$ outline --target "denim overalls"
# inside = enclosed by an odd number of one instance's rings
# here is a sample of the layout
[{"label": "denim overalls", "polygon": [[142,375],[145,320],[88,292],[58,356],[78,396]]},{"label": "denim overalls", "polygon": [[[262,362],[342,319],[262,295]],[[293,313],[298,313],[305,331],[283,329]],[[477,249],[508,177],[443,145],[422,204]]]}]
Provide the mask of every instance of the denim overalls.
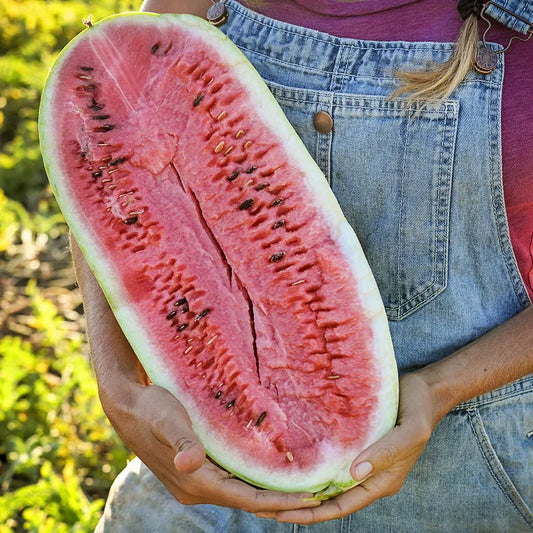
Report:
[{"label": "denim overalls", "polygon": [[[323,171],[363,246],[384,300],[400,371],[409,371],[439,359],[500,324],[530,304],[510,244],[502,187],[500,133],[500,104],[504,68],[502,54],[497,69],[488,76],[471,72],[450,99],[437,108],[408,110],[402,100],[387,99],[397,85],[393,70],[426,65],[429,61],[445,62],[453,44],[361,41],[338,38],[262,17],[232,0],[227,1],[229,20],[221,29],[241,48],[268,84],[290,121]],[[189,507],[181,506],[141,462],[135,459],[115,482],[99,532],[233,532],[423,532],[516,532],[533,530],[533,375],[455,407],[440,423],[400,492],[344,519],[308,526],[282,524],[234,510],[205,505]],[[506,8],[524,14],[531,2],[506,0]],[[490,5],[491,14],[510,24],[514,21]],[[313,118],[320,111],[327,125],[315,129]]]}]

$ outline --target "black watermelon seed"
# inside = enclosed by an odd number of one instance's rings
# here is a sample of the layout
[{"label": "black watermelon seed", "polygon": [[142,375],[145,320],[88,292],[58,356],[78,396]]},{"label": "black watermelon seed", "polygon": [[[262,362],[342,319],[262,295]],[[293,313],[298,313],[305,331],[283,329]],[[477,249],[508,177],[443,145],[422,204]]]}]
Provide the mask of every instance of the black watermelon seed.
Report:
[{"label": "black watermelon seed", "polygon": [[86,66],[80,66],[81,70],[86,71],[93,71],[94,69],[92,67]]},{"label": "black watermelon seed", "polygon": [[255,426],[259,426],[263,421],[265,418],[267,414],[266,410],[259,415],[259,416],[256,422]]},{"label": "black watermelon seed", "polygon": [[105,115],[105,114],[103,115],[96,115],[91,117],[92,119],[97,120],[107,120],[109,117],[109,115]]},{"label": "black watermelon seed", "polygon": [[234,181],[239,175],[242,171],[241,169],[238,169],[236,170],[226,179],[230,182]]},{"label": "black watermelon seed", "polygon": [[183,306],[182,313],[188,313],[189,311],[189,306],[187,302],[185,302],[185,304]]},{"label": "black watermelon seed", "polygon": [[186,304],[187,302],[186,298],[182,298],[178,300],[173,304],[176,306],[180,306]]},{"label": "black watermelon seed", "polygon": [[100,171],[96,171],[92,173],[92,177],[94,178],[98,178],[102,176],[102,172]]},{"label": "black watermelon seed", "polygon": [[157,43],[153,45],[151,49],[151,53],[154,54],[156,53],[160,45],[160,43]]},{"label": "black watermelon seed", "polygon": [[227,410],[228,409],[232,408],[235,404],[235,399],[233,399],[233,400],[229,402],[226,406]]},{"label": "black watermelon seed", "polygon": [[169,320],[173,319],[176,315],[178,313],[175,310],[171,311],[171,312],[167,314],[166,319]]},{"label": "black watermelon seed", "polygon": [[253,198],[249,198],[241,203],[239,207],[240,210],[245,210],[250,208],[253,204],[254,203],[254,199]]},{"label": "black watermelon seed", "polygon": [[115,126],[110,124],[106,124],[106,125],[99,127],[94,128],[93,131],[98,133],[99,132],[107,132],[113,130]]},{"label": "black watermelon seed", "polygon": [[193,107],[197,107],[200,104],[204,97],[205,96],[204,93],[200,93],[195,99],[193,102]]},{"label": "black watermelon seed", "polygon": [[285,221],[284,219],[280,219],[273,224],[272,229],[276,229],[285,225]]},{"label": "black watermelon seed", "polygon": [[177,331],[183,331],[186,327],[187,329],[188,323],[184,323],[180,325],[179,325],[177,329],[179,330]]},{"label": "black watermelon seed", "polygon": [[222,393],[222,391],[218,391],[215,396],[215,399],[219,399],[221,397]]},{"label": "black watermelon seed", "polygon": [[195,320],[198,321],[204,317],[210,312],[210,308],[207,308],[205,309],[195,317]]},{"label": "black watermelon seed", "polygon": [[103,109],[103,106],[99,105],[93,97],[92,102],[92,103],[88,108],[95,111],[98,111]]},{"label": "black watermelon seed", "polygon": [[270,258],[270,262],[277,262],[281,260],[285,255],[285,253],[286,252],[282,251],[272,255]]},{"label": "black watermelon seed", "polygon": [[138,217],[136,216],[132,216],[134,217],[130,217],[124,220],[124,223],[130,225],[135,223],[136,221],[137,223]]},{"label": "black watermelon seed", "polygon": [[120,164],[126,161],[126,159],[125,157],[121,157],[117,159],[108,163],[108,166],[115,166]]},{"label": "black watermelon seed", "polygon": [[259,183],[255,188],[256,191],[260,191],[264,189],[269,186],[269,183]]},{"label": "black watermelon seed", "polygon": [[278,198],[271,203],[271,207],[276,206],[282,203],[285,200],[282,198]]},{"label": "black watermelon seed", "polygon": [[251,166],[250,168],[246,170],[246,173],[249,174],[253,173],[256,169],[257,171],[257,166]]}]

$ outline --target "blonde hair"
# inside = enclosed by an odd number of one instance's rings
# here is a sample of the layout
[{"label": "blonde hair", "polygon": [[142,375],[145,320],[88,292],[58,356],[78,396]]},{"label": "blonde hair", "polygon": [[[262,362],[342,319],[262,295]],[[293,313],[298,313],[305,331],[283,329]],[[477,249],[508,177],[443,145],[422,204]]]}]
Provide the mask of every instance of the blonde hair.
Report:
[{"label": "blonde hair", "polygon": [[459,32],[456,45],[451,56],[445,63],[435,64],[424,70],[413,70],[399,71],[395,73],[400,82],[400,86],[393,93],[390,97],[394,98],[406,94],[408,102],[424,102],[424,106],[430,104],[436,104],[446,100],[465,77],[470,69],[474,66],[478,45],[478,18],[473,14],[466,18]]}]

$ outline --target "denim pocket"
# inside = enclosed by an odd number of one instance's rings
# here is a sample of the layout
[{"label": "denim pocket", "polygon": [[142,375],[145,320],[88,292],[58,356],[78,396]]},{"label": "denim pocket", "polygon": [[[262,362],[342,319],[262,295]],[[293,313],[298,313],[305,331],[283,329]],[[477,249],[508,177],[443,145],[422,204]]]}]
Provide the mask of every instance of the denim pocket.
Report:
[{"label": "denim pocket", "polygon": [[418,110],[406,108],[405,102],[376,96],[354,96],[336,96],[333,111],[335,129],[332,152],[331,185],[347,218],[356,230],[381,292],[389,319],[401,320],[424,305],[443,291],[447,284],[450,205],[454,151],[457,127],[458,102],[449,101],[436,108]]},{"label": "denim pocket", "polygon": [[467,408],[470,424],[480,451],[495,482],[519,515],[529,527],[533,529],[533,377],[529,377],[498,390],[500,394],[485,401],[479,401]]},{"label": "denim pocket", "polygon": [[[450,204],[454,152],[457,130],[458,102],[450,100],[429,109],[407,108],[405,101],[381,96],[352,95],[287,87],[269,83],[271,89],[291,123],[326,176],[349,223],[354,227],[376,279],[390,320],[401,320],[433,299],[445,289],[447,284]],[[313,126],[313,114],[323,110],[333,117],[332,133],[318,133]]]}]

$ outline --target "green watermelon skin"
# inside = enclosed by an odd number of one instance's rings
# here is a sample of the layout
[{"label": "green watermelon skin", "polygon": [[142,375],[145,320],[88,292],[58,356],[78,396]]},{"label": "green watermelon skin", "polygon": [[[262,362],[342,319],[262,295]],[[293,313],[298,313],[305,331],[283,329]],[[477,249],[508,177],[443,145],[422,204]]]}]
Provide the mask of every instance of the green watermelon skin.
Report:
[{"label": "green watermelon skin", "polygon": [[62,52],[50,72],[42,98],[39,125],[43,157],[52,188],[69,225],[127,337],[152,381],[167,388],[183,403],[208,454],[220,465],[256,486],[285,491],[308,491],[328,497],[355,484],[348,470],[356,455],[395,425],[398,396],[397,371],[387,322],[377,287],[353,229],[348,225],[327,183],[260,77],[239,50],[218,30],[194,16],[131,13],[109,17],[82,32]]}]

